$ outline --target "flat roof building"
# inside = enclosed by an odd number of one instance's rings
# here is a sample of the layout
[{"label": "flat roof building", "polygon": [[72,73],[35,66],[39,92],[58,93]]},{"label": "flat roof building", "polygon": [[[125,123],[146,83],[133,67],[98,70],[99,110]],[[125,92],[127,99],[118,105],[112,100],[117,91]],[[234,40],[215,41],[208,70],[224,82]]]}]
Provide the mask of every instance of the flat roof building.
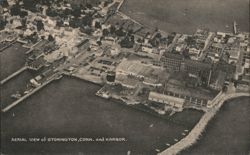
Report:
[{"label": "flat roof building", "polygon": [[178,109],[182,109],[184,105],[185,101],[184,99],[179,98],[171,96],[165,94],[161,94],[156,92],[150,92],[149,95],[148,99],[151,101],[163,103],[174,108]]}]

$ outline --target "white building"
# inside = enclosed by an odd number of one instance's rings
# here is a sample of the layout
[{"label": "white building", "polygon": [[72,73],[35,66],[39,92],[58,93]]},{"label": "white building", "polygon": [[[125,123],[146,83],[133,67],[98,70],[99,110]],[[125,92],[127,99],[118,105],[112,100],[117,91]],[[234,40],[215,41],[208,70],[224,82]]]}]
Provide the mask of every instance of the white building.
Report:
[{"label": "white building", "polygon": [[178,110],[182,110],[185,102],[185,100],[180,98],[175,97],[163,94],[162,94],[155,92],[150,92],[149,95],[148,100],[152,101],[166,104],[168,106],[174,107],[173,108]]}]

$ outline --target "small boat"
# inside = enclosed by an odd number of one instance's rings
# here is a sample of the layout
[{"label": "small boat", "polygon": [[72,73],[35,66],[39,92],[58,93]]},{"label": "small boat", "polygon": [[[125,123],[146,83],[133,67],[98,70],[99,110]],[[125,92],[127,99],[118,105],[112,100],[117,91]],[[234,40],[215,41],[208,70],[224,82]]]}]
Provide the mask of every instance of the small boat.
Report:
[{"label": "small boat", "polygon": [[152,128],[154,125],[155,124],[152,124],[148,127]]},{"label": "small boat", "polygon": [[181,134],[184,136],[187,134],[183,133]]},{"label": "small boat", "polygon": [[166,143],[167,146],[172,146],[168,143]]},{"label": "small boat", "polygon": [[178,142],[178,139],[174,139],[175,142]]},{"label": "small boat", "polygon": [[131,153],[130,149],[127,153],[127,155],[130,155]]},{"label": "small boat", "polygon": [[15,93],[17,94],[13,94],[12,93],[11,98],[17,99],[21,98],[21,94],[19,93]]},{"label": "small boat", "polygon": [[160,150],[159,149],[155,149],[155,151],[160,152]]},{"label": "small boat", "polygon": [[13,112],[12,117],[15,117],[15,113],[14,114]]},{"label": "small boat", "polygon": [[187,130],[183,130],[186,132],[190,131],[186,129]]}]

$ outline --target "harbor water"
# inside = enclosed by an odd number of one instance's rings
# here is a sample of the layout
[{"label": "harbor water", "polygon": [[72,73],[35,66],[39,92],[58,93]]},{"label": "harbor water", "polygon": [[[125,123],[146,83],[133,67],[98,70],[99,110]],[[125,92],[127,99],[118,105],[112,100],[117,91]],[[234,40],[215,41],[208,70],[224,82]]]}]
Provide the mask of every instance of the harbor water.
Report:
[{"label": "harbor water", "polygon": [[212,31],[233,32],[233,22],[236,21],[240,30],[240,31],[249,32],[249,0],[185,0],[125,0],[125,1],[121,9],[122,12],[141,23],[156,29],[156,25],[160,29],[167,32],[173,32],[191,34],[195,32],[197,28],[207,28]]},{"label": "harbor water", "polygon": [[[195,123],[187,119],[180,124],[176,124],[171,121],[165,120],[147,113],[127,106],[112,100],[108,100],[95,96],[95,93],[101,86],[73,78],[65,77],[60,80],[53,82],[11,110],[6,113],[2,114],[2,145],[5,153],[12,154],[16,154],[25,152],[26,154],[35,153],[68,153],[116,154],[126,154],[128,150],[135,154],[156,154],[156,149],[163,150],[167,148],[167,144],[173,144],[184,136],[183,133],[191,130],[190,122]],[[34,138],[37,137],[41,138],[45,137],[92,138],[124,138],[126,141],[118,142],[101,142],[97,141],[89,142],[65,142],[46,143],[38,142],[34,143],[30,142],[14,142],[10,140],[14,137]],[[187,111],[176,115],[174,119],[186,118],[190,117],[198,121],[202,113],[188,109]]]}]

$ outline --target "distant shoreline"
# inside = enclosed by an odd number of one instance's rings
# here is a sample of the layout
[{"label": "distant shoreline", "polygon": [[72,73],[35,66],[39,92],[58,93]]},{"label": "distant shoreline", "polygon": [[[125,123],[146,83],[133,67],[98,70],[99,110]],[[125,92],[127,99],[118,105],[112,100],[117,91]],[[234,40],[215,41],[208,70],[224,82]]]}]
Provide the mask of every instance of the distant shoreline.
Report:
[{"label": "distant shoreline", "polygon": [[[197,28],[207,28],[214,32],[218,31],[225,32],[233,32],[233,23],[234,19],[239,25],[239,28],[242,29],[242,32],[249,32],[249,22],[247,22],[249,15],[249,10],[248,6],[246,2],[242,0],[235,5],[235,1],[231,0],[223,0],[223,2],[217,4],[217,0],[207,1],[192,0],[188,3],[184,1],[180,1],[168,0],[167,2],[164,0],[149,1],[139,0],[125,0],[125,1],[120,10],[120,11],[133,19],[150,27],[157,27],[162,30],[169,33],[174,32],[187,34],[191,34],[195,32]],[[227,6],[224,6],[223,3],[227,3]],[[206,7],[208,5],[211,7]]]}]

